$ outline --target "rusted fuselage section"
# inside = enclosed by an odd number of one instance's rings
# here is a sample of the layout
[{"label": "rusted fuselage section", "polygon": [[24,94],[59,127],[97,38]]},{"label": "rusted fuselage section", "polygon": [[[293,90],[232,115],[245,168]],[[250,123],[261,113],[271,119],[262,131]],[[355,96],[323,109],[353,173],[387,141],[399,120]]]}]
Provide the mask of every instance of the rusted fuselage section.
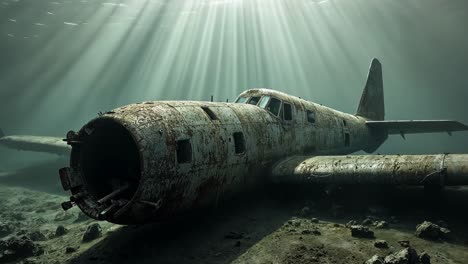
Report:
[{"label": "rusted fuselage section", "polygon": [[298,156],[285,159],[274,166],[272,172],[272,180],[276,183],[288,183],[303,184],[307,183],[344,185],[349,184],[368,184],[391,185],[436,185],[441,186],[468,185],[468,155],[464,154],[442,154],[440,155],[385,155],[371,156],[361,155],[339,156],[322,156],[310,157]]},{"label": "rusted fuselage section", "polygon": [[[363,118],[343,113],[272,90],[258,89],[248,91],[240,96],[272,96],[284,103],[291,104],[291,118],[285,120],[283,112],[276,114],[251,104],[181,101],[148,102],[121,107],[92,120],[77,133],[70,133],[66,139],[72,147],[70,168],[61,169],[61,178],[65,189],[71,190],[71,201],[64,204],[65,210],[76,203],[88,216],[121,224],[140,223],[163,219],[181,212],[216,203],[221,197],[246,189],[260,182],[265,182],[272,164],[288,156],[335,153],[345,154],[368,148],[371,137]],[[314,122],[306,115],[314,113]]]},{"label": "rusted fuselage section", "polygon": [[401,184],[433,184],[437,181],[440,185],[467,184],[466,166],[468,159],[464,156],[451,155],[433,156],[328,156],[333,155],[346,155],[360,150],[373,151],[388,137],[388,130],[367,126],[368,119],[357,115],[351,115],[273,90],[263,89],[253,89],[242,93],[235,103],[184,101],[147,102],[125,106],[106,113],[92,120],[78,132],[68,132],[66,141],[72,148],[70,166],[59,171],[64,190],[70,190],[72,194],[69,201],[62,204],[65,210],[77,204],[89,217],[121,224],[132,224],[163,220],[184,212],[211,205],[216,205],[220,199],[272,180],[278,182],[302,182],[344,184],[350,183]]}]

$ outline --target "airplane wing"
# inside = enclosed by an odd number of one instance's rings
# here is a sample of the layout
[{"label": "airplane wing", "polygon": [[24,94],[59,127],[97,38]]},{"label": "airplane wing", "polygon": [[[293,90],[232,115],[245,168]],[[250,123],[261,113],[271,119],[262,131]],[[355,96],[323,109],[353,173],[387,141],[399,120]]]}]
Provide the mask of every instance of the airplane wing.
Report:
[{"label": "airplane wing", "polygon": [[3,132],[0,129],[0,144],[9,148],[28,151],[49,153],[66,156],[70,154],[71,148],[62,138],[56,137],[35,136],[23,135],[17,135],[5,136]]},{"label": "airplane wing", "polygon": [[271,179],[274,183],[297,184],[336,184],[340,185],[355,184],[417,185],[421,186],[426,184],[445,185],[468,185],[468,154],[441,154],[437,155],[358,155],[336,156],[292,156],[276,163],[272,168]]},{"label": "airplane wing", "polygon": [[388,121],[367,121],[366,124],[368,127],[388,131],[389,134],[400,134],[423,133],[444,132],[448,132],[461,131],[468,130],[468,126],[456,121],[448,120],[390,120]]}]

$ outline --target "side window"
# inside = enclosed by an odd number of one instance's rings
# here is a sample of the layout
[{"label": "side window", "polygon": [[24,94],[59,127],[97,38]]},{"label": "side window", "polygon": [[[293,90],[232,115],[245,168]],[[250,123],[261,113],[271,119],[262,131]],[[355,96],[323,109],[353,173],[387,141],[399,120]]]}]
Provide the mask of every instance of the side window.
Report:
[{"label": "side window", "polygon": [[245,103],[247,101],[248,97],[240,97],[234,102],[237,103]]},{"label": "side window", "polygon": [[261,97],[258,96],[254,97],[250,98],[250,100],[248,100],[247,104],[248,102],[248,104],[257,105],[258,101],[259,103],[260,98]]},{"label": "side window", "polygon": [[268,103],[270,98],[270,96],[263,96],[260,101],[258,105],[260,107],[264,109]]},{"label": "side window", "polygon": [[237,154],[241,154],[245,152],[245,142],[244,137],[242,132],[236,132],[234,133],[233,134],[234,141],[235,147],[235,153]]},{"label": "side window", "polygon": [[273,115],[278,116],[281,106],[281,102],[280,100],[275,98],[271,98],[270,102],[267,107],[266,110],[270,111]]},{"label": "side window", "polygon": [[308,110],[306,111],[307,117],[307,121],[310,123],[314,124],[316,121],[316,119],[315,112]]},{"label": "side window", "polygon": [[283,106],[283,119],[286,121],[291,121],[292,119],[292,108],[291,104],[287,103],[284,103]]},{"label": "side window", "polygon": [[189,139],[186,139],[182,140],[178,140],[176,143],[176,147],[177,161],[179,164],[186,163],[190,163],[192,160],[192,149],[191,144]]}]

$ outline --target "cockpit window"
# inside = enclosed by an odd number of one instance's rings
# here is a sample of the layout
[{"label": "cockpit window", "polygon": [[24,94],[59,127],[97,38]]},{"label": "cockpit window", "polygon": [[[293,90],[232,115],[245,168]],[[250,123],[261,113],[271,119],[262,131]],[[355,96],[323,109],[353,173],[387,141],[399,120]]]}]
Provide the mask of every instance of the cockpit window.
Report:
[{"label": "cockpit window", "polygon": [[247,101],[248,97],[239,97],[236,101],[235,103],[245,103]]},{"label": "cockpit window", "polygon": [[256,97],[252,97],[248,100],[247,104],[248,102],[248,104],[257,105],[258,101],[259,103],[260,97],[261,96],[254,96]]},{"label": "cockpit window", "polygon": [[268,103],[270,98],[270,96],[263,96],[260,101],[258,105],[260,107],[264,109]]},{"label": "cockpit window", "polygon": [[280,100],[275,98],[271,98],[270,102],[266,108],[266,110],[270,111],[273,115],[278,116],[280,109],[281,105],[281,101]]}]

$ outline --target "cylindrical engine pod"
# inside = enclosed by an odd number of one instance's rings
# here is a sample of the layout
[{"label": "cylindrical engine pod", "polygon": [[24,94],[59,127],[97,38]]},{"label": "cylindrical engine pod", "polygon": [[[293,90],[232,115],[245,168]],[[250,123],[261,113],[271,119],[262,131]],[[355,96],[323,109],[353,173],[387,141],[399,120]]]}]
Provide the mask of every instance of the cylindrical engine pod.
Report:
[{"label": "cylindrical engine pod", "polygon": [[272,174],[273,181],[277,183],[296,183],[349,184],[376,184],[399,185],[449,185],[468,185],[468,155],[464,154],[443,154],[441,155],[373,155],[369,156],[363,155],[339,156],[319,156],[313,157],[295,156],[280,162],[274,166]]}]

